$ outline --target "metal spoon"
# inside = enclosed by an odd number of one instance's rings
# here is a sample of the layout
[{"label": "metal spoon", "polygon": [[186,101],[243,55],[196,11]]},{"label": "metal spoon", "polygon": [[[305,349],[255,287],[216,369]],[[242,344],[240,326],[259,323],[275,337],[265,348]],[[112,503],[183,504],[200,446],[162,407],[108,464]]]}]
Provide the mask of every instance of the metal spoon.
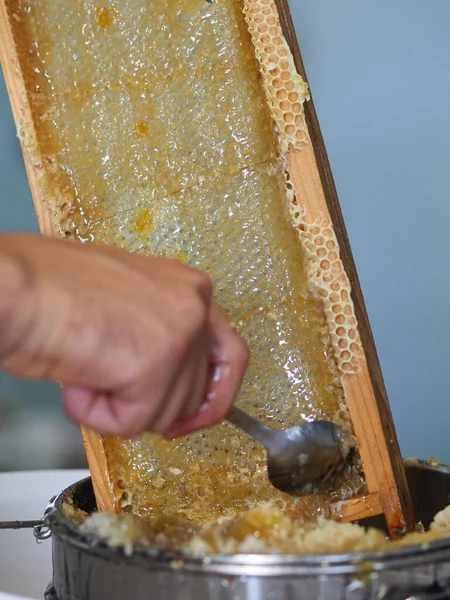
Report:
[{"label": "metal spoon", "polygon": [[346,441],[343,431],[339,426],[327,421],[314,421],[284,430],[277,430],[262,423],[237,407],[233,407],[227,416],[227,420],[242,429],[259,442],[265,447],[267,454],[268,477],[273,486],[284,492],[297,496],[324,493],[326,485],[330,486],[335,477],[340,473],[353,454],[353,450]]}]

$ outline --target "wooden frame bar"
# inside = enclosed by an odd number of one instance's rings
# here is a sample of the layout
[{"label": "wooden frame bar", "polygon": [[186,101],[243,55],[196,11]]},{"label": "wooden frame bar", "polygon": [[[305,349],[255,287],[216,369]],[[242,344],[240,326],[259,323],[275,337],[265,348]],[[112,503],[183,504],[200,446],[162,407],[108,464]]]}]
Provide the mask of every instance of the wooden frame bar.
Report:
[{"label": "wooden frame bar", "polygon": [[[311,219],[318,214],[328,213],[340,246],[341,259],[352,286],[352,296],[365,355],[357,375],[344,375],[342,382],[354,429],[359,442],[360,452],[370,496],[370,502],[367,496],[351,500],[347,506],[341,504],[336,514],[341,520],[350,521],[384,512],[392,537],[414,527],[414,515],[403,462],[376,349],[340,205],[338,196],[314,104],[312,99],[305,104],[306,119],[311,140],[311,146],[288,157],[291,176],[294,181],[295,193],[302,197],[303,206],[306,198]],[[307,77],[290,12],[288,0],[276,0],[284,34],[293,54],[297,70],[307,82]]]}]

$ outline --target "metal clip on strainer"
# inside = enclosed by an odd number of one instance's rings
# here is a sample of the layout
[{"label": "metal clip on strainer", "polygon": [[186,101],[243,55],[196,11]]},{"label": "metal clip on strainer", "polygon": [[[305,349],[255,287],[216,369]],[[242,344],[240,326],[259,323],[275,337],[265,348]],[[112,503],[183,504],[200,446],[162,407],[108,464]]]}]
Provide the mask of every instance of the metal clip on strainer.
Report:
[{"label": "metal clip on strainer", "polygon": [[38,520],[24,520],[4,521],[0,521],[0,530],[8,530],[31,529],[33,530],[33,534],[37,541],[40,542],[50,538],[52,533],[47,521],[47,517],[49,513],[54,507],[54,498],[52,498],[48,504],[43,517]]}]

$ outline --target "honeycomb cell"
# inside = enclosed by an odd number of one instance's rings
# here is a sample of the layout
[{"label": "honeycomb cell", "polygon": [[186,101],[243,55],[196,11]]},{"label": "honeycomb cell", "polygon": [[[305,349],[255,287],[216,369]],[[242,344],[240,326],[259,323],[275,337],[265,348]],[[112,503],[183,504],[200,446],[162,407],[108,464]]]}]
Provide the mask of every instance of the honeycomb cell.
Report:
[{"label": "honeycomb cell", "polygon": [[308,223],[303,217],[295,199],[291,204],[291,216],[296,227],[304,251],[310,284],[323,303],[334,354],[341,375],[354,373],[358,370],[363,354],[362,345],[356,325],[356,321],[351,293],[350,283],[346,274],[339,256],[339,246],[333,230],[329,223]]},{"label": "honeycomb cell", "polygon": [[263,85],[272,116],[277,126],[281,148],[285,151],[290,151],[301,148],[304,143],[309,140],[303,109],[303,102],[309,98],[308,86],[296,71],[292,54],[282,34],[277,7],[273,0],[265,3],[260,0],[243,0],[244,13],[249,30],[251,34],[256,56],[259,62],[263,80]]}]

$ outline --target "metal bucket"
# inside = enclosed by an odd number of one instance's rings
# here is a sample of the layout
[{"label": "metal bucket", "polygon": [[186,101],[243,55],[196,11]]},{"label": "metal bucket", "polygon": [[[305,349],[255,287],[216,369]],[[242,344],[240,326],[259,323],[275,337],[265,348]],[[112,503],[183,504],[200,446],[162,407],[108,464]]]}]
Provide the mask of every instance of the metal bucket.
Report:
[{"label": "metal bucket", "polygon": [[[49,505],[46,520],[52,533],[53,555],[53,581],[46,593],[46,600],[294,600],[441,600],[450,600],[450,537],[421,546],[413,546],[386,553],[299,556],[257,555],[213,556],[203,559],[141,548],[137,548],[131,557],[118,550],[112,550],[93,538],[83,537],[61,511],[61,505],[67,497],[72,498],[76,506],[88,512],[97,509],[90,479],[86,479],[65,490]],[[437,512],[449,504],[450,488],[450,469],[419,463],[407,466],[407,474],[418,517],[427,527]],[[382,519],[371,519],[369,524],[383,527]]]}]

